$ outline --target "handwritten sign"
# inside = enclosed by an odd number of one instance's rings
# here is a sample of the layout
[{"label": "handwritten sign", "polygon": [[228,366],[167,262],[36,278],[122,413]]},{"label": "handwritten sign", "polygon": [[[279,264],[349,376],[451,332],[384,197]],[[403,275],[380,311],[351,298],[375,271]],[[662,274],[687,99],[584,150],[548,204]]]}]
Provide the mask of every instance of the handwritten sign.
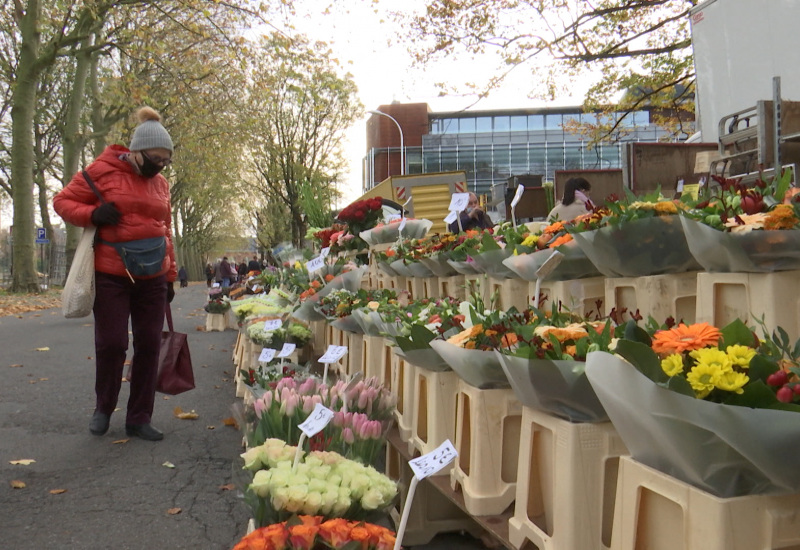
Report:
[{"label": "handwritten sign", "polygon": [[518,185],[515,195],[511,202],[511,207],[514,208],[518,204],[521,199],[525,189],[523,185]]},{"label": "handwritten sign", "polygon": [[417,478],[421,480],[440,471],[453,461],[458,454],[450,440],[447,440],[432,452],[409,461],[409,465]]},{"label": "handwritten sign", "polygon": [[306,268],[309,274],[310,274],[320,269],[324,266],[324,262],[325,258],[320,255],[310,260],[306,264]]},{"label": "handwritten sign", "polygon": [[458,215],[456,211],[452,211],[444,218],[444,222],[449,225],[450,224],[456,221]]},{"label": "handwritten sign", "polygon": [[275,330],[280,329],[283,323],[281,319],[271,319],[266,321],[265,321],[263,329],[266,332],[274,331]]},{"label": "handwritten sign", "polygon": [[283,346],[281,350],[276,357],[283,358],[287,357],[293,353],[296,348],[296,344],[286,342]]},{"label": "handwritten sign", "polygon": [[347,346],[339,346],[331,344],[328,347],[324,355],[317,360],[321,363],[333,363],[339,360],[346,354],[348,350]]},{"label": "handwritten sign", "polygon": [[321,249],[320,253],[320,257],[324,259],[325,258],[329,255],[330,251],[330,247],[325,247]]},{"label": "handwritten sign", "polygon": [[325,428],[332,419],[335,413],[325,407],[320,403],[317,403],[314,409],[306,420],[297,427],[308,437],[312,437]]},{"label": "handwritten sign", "polygon": [[469,199],[469,193],[454,193],[451,197],[451,201],[450,205],[448,209],[451,211],[460,212],[466,209],[468,205]]},{"label": "handwritten sign", "polygon": [[404,217],[403,217],[399,224],[398,230],[399,234],[405,228],[407,219]]},{"label": "handwritten sign", "polygon": [[258,361],[261,362],[267,363],[273,360],[276,354],[276,350],[271,348],[263,348],[259,356]]}]

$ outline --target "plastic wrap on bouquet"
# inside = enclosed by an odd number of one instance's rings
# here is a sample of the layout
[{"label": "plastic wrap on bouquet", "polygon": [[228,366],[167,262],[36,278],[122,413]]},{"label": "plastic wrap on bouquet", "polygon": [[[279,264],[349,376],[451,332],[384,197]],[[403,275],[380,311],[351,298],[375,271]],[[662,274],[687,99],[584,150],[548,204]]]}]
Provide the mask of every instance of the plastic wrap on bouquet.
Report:
[{"label": "plastic wrap on bouquet", "polygon": [[460,261],[449,259],[448,258],[447,263],[460,274],[465,275],[471,275],[483,273],[480,269],[478,265],[473,262],[469,261]]},{"label": "plastic wrap on bouquet", "polygon": [[645,218],[618,225],[604,227],[596,230],[573,234],[575,241],[603,275],[607,277],[635,277],[700,270],[700,266],[690,251],[679,215]]},{"label": "plastic wrap on bouquet", "polygon": [[466,349],[441,340],[434,340],[430,344],[456,373],[462,380],[479,389],[502,389],[511,387],[509,381],[494,351]]},{"label": "plastic wrap on bouquet", "polygon": [[377,261],[377,265],[379,269],[391,277],[395,277],[399,275],[393,268],[392,270],[390,263],[382,261]]},{"label": "plastic wrap on bouquet", "polygon": [[[399,232],[399,228],[400,222],[398,221],[360,232],[359,236],[371,246],[398,241],[400,237]],[[420,239],[425,236],[432,226],[433,222],[426,219],[407,219],[402,232],[402,238]]]},{"label": "plastic wrap on bouquet", "polygon": [[800,230],[756,230],[745,233],[731,233],[720,231],[689,218],[680,217],[691,252],[706,271],[713,272],[747,272],[751,273],[796,270],[800,269]]},{"label": "plastic wrap on bouquet", "polygon": [[353,315],[347,315],[347,316],[329,320],[329,324],[338,330],[352,333],[363,334],[363,331]]},{"label": "plastic wrap on bouquet", "polygon": [[438,277],[449,277],[457,274],[458,272],[448,263],[446,258],[441,255],[437,255],[419,259],[425,265]]},{"label": "plastic wrap on bouquet", "polygon": [[322,321],[326,320],[325,316],[319,313],[316,308],[321,297],[318,293],[309,297],[305,300],[292,312],[291,316],[298,320],[307,322]]},{"label": "plastic wrap on bouquet", "polygon": [[390,263],[391,269],[395,271],[398,276],[406,277],[410,277],[412,276],[408,267],[402,259],[398,259]]},{"label": "plastic wrap on bouquet", "polygon": [[508,355],[495,351],[513,390],[521,403],[525,406],[542,411],[575,423],[590,423],[607,421],[608,417],[585,373],[585,363],[579,361],[532,359]]},{"label": "plastic wrap on bouquet", "polygon": [[[323,296],[335,289],[339,288],[343,288],[352,292],[357,292],[361,287],[363,279],[369,268],[368,265],[363,265],[355,269],[342,273],[331,280],[321,292],[325,292],[326,293],[321,295]],[[331,286],[335,284],[339,284],[342,286]],[[330,286],[330,290],[325,291]],[[336,282],[340,279],[341,283]]]},{"label": "plastic wrap on bouquet", "polygon": [[382,337],[387,336],[395,336],[402,333],[402,324],[399,322],[390,322],[384,321],[379,313],[375,311],[367,311],[363,309],[355,309],[351,316],[359,326],[364,335]]},{"label": "plastic wrap on bouquet", "polygon": [[570,241],[554,249],[546,249],[531,253],[508,257],[502,262],[524,280],[533,281],[537,279],[536,272],[551,256],[556,250],[565,256],[559,265],[547,276],[547,280],[555,281],[581,279],[601,276],[600,272],[575,241]]},{"label": "plastic wrap on bouquet", "polygon": [[410,261],[405,264],[411,277],[425,278],[434,276],[434,274],[425,264],[418,261]]},{"label": "plastic wrap on bouquet", "polygon": [[513,255],[513,250],[507,249],[500,249],[498,250],[491,250],[475,254],[471,256],[473,261],[479,268],[483,272],[497,279],[506,279],[519,278],[516,273],[502,262]]},{"label": "plastic wrap on bouquet", "polygon": [[434,348],[424,349],[417,349],[405,351],[396,346],[395,353],[404,359],[406,362],[423,369],[436,372],[444,372],[452,370],[449,365]]},{"label": "plastic wrap on bouquet", "polygon": [[316,309],[321,298],[327,295],[334,290],[341,289],[346,289],[352,292],[356,292],[361,286],[361,282],[365,273],[368,269],[368,266],[361,266],[356,269],[342,273],[336,276],[323,287],[320,291],[304,300],[291,316],[301,321],[311,322],[325,320],[325,316],[319,313]]},{"label": "plastic wrap on bouquet", "polygon": [[797,458],[800,454],[800,417],[797,412],[750,408],[709,402],[681,394],[657,385],[622,358],[603,352],[593,352],[588,355],[586,373],[609,417],[634,459],[644,464],[720,497],[725,498],[756,494],[800,493],[800,470],[797,466]]}]

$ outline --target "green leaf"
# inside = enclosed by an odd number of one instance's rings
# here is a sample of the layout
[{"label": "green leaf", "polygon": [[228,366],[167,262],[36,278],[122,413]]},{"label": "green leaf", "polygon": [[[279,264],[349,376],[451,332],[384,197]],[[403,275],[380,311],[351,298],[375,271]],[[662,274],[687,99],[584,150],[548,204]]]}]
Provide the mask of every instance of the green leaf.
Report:
[{"label": "green leaf", "polygon": [[719,349],[725,349],[729,346],[734,345],[741,345],[751,347],[756,346],[756,338],[752,332],[740,319],[736,319],[721,330],[723,343]]},{"label": "green leaf", "polygon": [[666,384],[666,387],[671,390],[694,398],[695,397],[695,393],[690,384],[686,379],[680,376],[674,376],[669,378]]},{"label": "green leaf", "polygon": [[773,406],[780,403],[772,389],[760,380],[751,381],[743,389],[743,394],[730,393],[724,400],[725,404],[755,408],[774,408]]},{"label": "green leaf", "polygon": [[643,329],[633,320],[630,320],[625,324],[623,336],[625,340],[628,340],[641,343],[647,345],[648,347],[652,344],[652,340],[648,333]]},{"label": "green leaf", "polygon": [[669,378],[664,372],[661,367],[661,362],[656,353],[648,346],[639,342],[635,342],[626,340],[620,340],[617,344],[615,352],[627,360],[646,376],[657,383],[666,384]]},{"label": "green leaf", "polygon": [[778,370],[778,366],[776,362],[762,355],[755,355],[751,361],[747,372],[752,384],[756,381],[766,382],[767,377]]},{"label": "green leaf", "polygon": [[481,241],[482,252],[493,250],[499,250],[500,246],[494,238],[492,234],[487,231],[482,234]]}]

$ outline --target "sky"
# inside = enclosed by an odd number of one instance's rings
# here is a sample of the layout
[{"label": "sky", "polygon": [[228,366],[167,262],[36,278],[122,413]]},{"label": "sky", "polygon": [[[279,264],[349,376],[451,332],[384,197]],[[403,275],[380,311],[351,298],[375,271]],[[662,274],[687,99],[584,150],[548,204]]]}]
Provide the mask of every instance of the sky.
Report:
[{"label": "sky", "polygon": [[[298,5],[298,17],[293,19],[296,29],[315,40],[327,41],[343,69],[353,75],[365,113],[346,133],[345,156],[349,163],[349,170],[344,176],[342,205],[349,203],[361,194],[361,163],[366,151],[366,121],[371,116],[365,112],[393,102],[408,103],[426,102],[433,111],[455,111],[467,108],[475,101],[473,97],[441,96],[435,82],[440,81],[459,82],[467,75],[480,79],[492,75],[495,66],[491,54],[478,59],[465,58],[452,59],[423,67],[414,67],[408,44],[399,40],[400,26],[389,17],[383,2],[376,8],[373,3],[365,0],[352,2],[336,2],[326,14],[319,13],[314,6],[319,2],[307,2],[308,6]],[[469,110],[580,105],[588,84],[582,84],[574,88],[578,93],[570,97],[559,97],[557,101],[547,103],[541,100],[532,100],[527,97],[530,88],[530,72],[520,71],[508,80],[502,90],[493,93]],[[405,10],[424,5],[420,0],[406,0],[394,4]]]}]

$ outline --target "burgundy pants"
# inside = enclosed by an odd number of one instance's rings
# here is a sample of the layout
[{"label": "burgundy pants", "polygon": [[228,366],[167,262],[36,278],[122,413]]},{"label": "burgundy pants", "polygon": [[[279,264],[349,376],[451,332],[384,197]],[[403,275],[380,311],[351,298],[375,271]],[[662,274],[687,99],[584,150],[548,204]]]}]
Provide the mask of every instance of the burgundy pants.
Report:
[{"label": "burgundy pants", "polygon": [[96,409],[105,414],[111,415],[117,405],[128,346],[128,321],[130,317],[134,350],[131,368],[130,393],[127,410],[126,424],[142,425],[150,423],[154,405],[161,337],[164,324],[166,303],[166,277],[162,275],[153,279],[137,280],[135,284],[126,276],[118,276],[96,272],[96,296],[94,305],[96,362]]}]

